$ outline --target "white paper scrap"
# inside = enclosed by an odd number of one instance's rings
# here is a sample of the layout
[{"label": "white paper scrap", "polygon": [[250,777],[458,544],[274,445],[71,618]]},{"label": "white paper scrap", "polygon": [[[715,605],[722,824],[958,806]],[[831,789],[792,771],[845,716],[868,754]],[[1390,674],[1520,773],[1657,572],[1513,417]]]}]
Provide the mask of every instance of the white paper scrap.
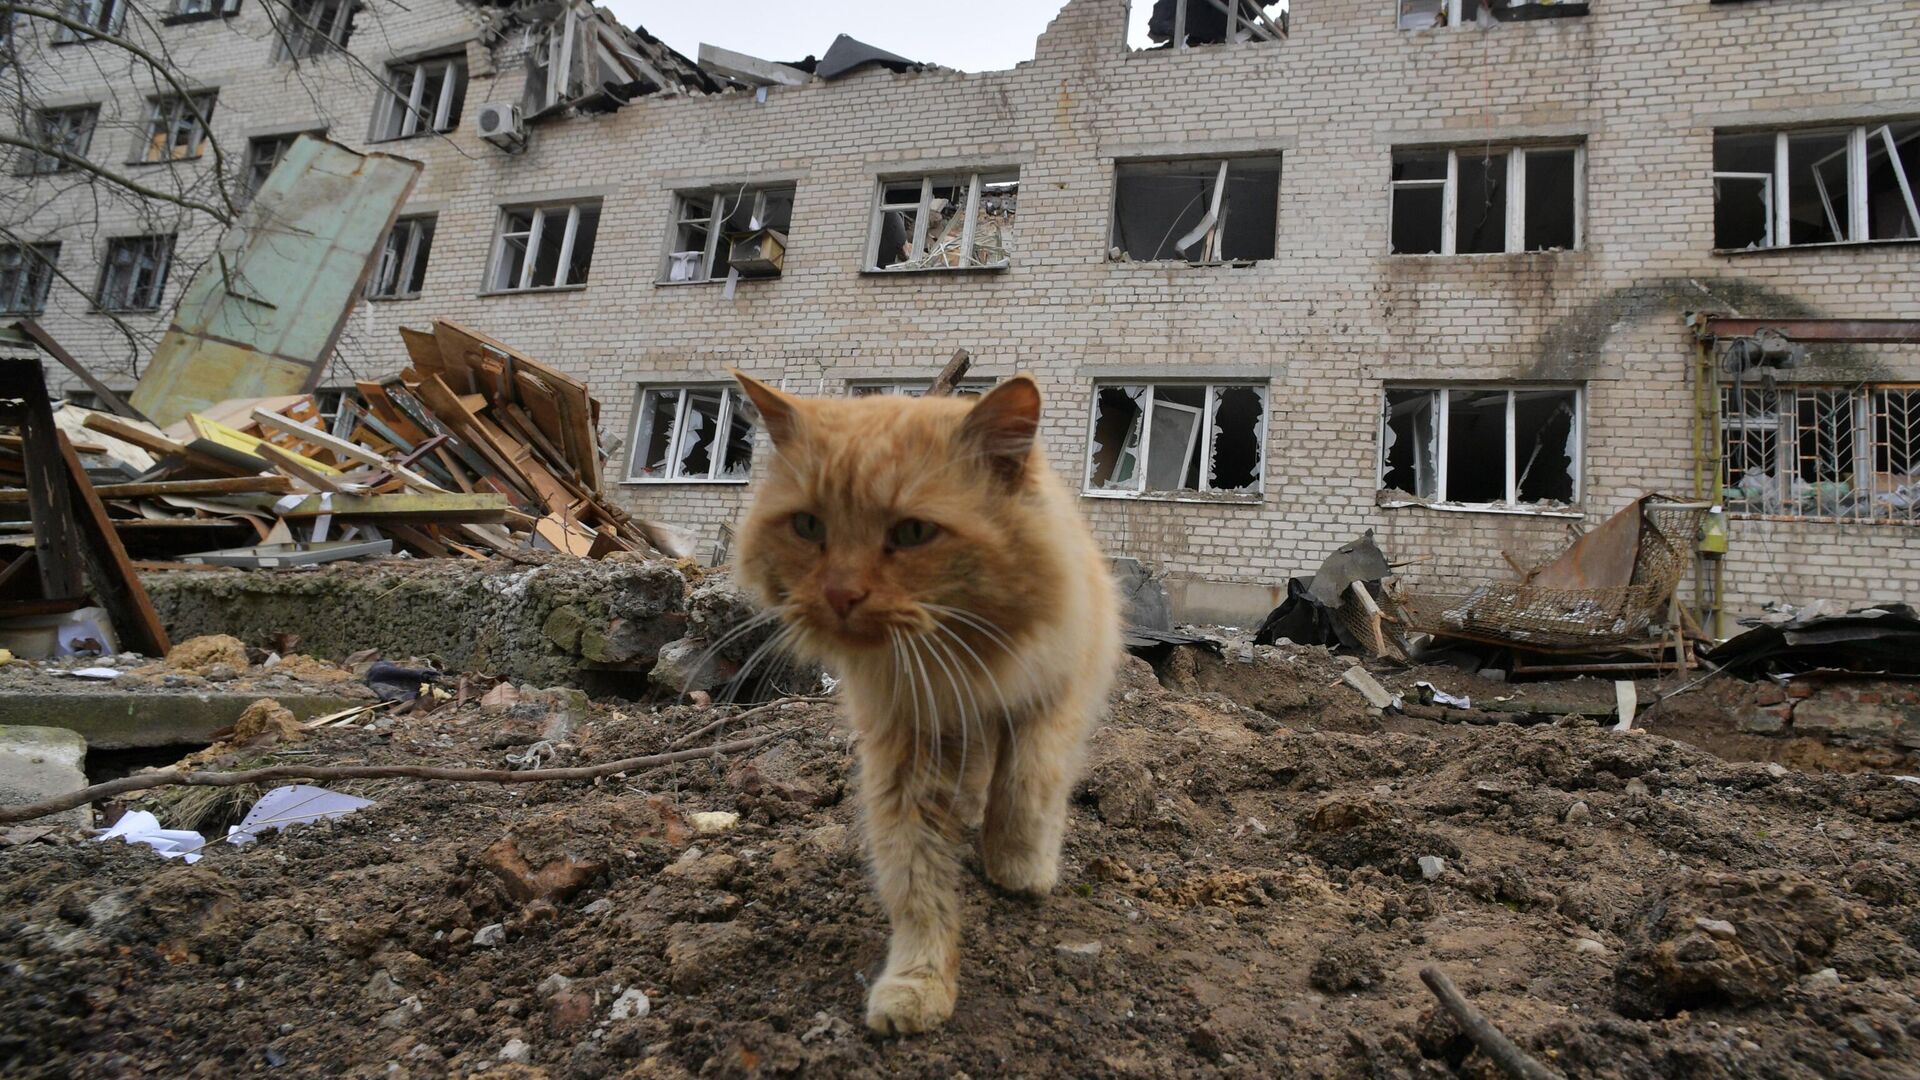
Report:
[{"label": "white paper scrap", "polygon": [[1422,681],[1416,684],[1419,688],[1424,688],[1433,702],[1439,704],[1464,709],[1472,709],[1471,695],[1453,695],[1441,690],[1429,682]]},{"label": "white paper scrap", "polygon": [[112,827],[102,832],[98,840],[122,839],[129,843],[138,843],[148,845],[167,858],[181,858],[190,865],[202,858],[198,851],[206,841],[199,833],[188,830],[172,830],[162,829],[155,815],[147,811],[128,811]]},{"label": "white paper scrap", "polygon": [[242,845],[254,842],[260,833],[287,826],[342,816],[373,803],[369,800],[308,785],[287,785],[270,790],[257,801],[239,825],[230,828],[227,839],[230,844]]}]

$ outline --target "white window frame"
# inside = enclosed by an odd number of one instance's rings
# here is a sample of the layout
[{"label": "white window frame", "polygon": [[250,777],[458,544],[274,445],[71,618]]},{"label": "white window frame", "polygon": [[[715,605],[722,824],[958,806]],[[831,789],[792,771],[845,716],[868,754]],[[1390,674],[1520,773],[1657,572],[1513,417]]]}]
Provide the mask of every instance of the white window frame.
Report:
[{"label": "white window frame", "polygon": [[[754,222],[765,223],[769,196],[783,193],[791,200],[797,192],[797,185],[792,183],[767,184],[709,188],[689,188],[675,191],[670,229],[657,283],[674,285],[724,282],[729,274],[720,269],[726,263],[727,243],[719,228],[732,213],[731,204],[751,196],[753,201],[750,219]],[[682,230],[689,227],[702,228],[708,236],[697,261],[689,258],[695,252],[680,249]],[[703,217],[691,214],[689,208],[692,199],[706,199],[708,213]],[[689,276],[674,277],[676,264],[697,267]]]},{"label": "white window frame", "polygon": [[[1217,265],[1229,262],[1256,263],[1278,257],[1279,188],[1283,178],[1283,156],[1276,152],[1271,154],[1257,154],[1195,160],[1217,166],[1208,211],[1184,239],[1189,239],[1185,246],[1173,239],[1170,250],[1178,252],[1197,244],[1203,244],[1200,255],[1193,257],[1159,258],[1122,253],[1115,261]],[[1276,229],[1272,238],[1273,254],[1262,258],[1228,260],[1223,254],[1225,230],[1219,225],[1232,214],[1232,206],[1227,202],[1226,193],[1230,166],[1236,163],[1257,164],[1271,161],[1277,179],[1273,194]],[[1118,159],[1114,163],[1113,205],[1110,210],[1109,251],[1118,250],[1117,234],[1119,227],[1121,173],[1125,168],[1173,164],[1181,160],[1173,158]]]},{"label": "white window frame", "polygon": [[[218,99],[215,91],[200,91],[187,96],[171,95],[150,99],[145,143],[139,163],[155,164],[199,159],[203,155],[210,137],[208,129]],[[183,134],[190,138],[190,152],[181,152],[180,141]],[[159,141],[164,136],[164,145]]]},{"label": "white window frame", "polygon": [[[1394,498],[1380,505],[1388,507],[1418,506],[1432,508],[1580,517],[1586,491],[1584,468],[1587,403],[1586,386],[1579,384],[1391,383],[1383,386],[1378,397],[1378,428],[1376,448],[1376,490],[1385,496],[1391,489],[1386,488],[1388,426],[1386,412],[1389,393],[1426,392],[1430,396],[1435,434],[1435,495],[1429,499],[1408,493],[1408,498]],[[1505,499],[1496,503],[1470,503],[1447,500],[1451,391],[1497,391],[1506,392],[1505,425]],[[1518,493],[1520,474],[1519,450],[1516,445],[1515,393],[1532,391],[1557,391],[1573,393],[1574,412],[1568,441],[1574,448],[1569,467],[1573,498],[1564,506],[1519,502]]]},{"label": "white window frame", "polygon": [[[1910,220],[1920,235],[1920,176],[1908,176],[1893,140],[1892,123],[1912,121],[1885,121],[1842,127],[1821,126],[1783,129],[1771,132],[1775,140],[1774,167],[1771,173],[1712,172],[1712,178],[1763,179],[1768,180],[1769,228],[1763,249],[1832,246],[1841,244],[1906,243],[1911,240],[1898,238],[1876,239],[1869,236],[1867,169],[1871,141],[1878,138],[1887,152]],[[1841,239],[1795,244],[1792,239],[1790,141],[1793,137],[1845,133],[1848,145],[1818,160],[1814,177],[1831,228]],[[1818,173],[1818,166],[1843,155],[1847,160],[1846,220],[1844,230],[1835,209],[1835,202]],[[1715,132],[1716,138],[1721,134],[1741,134],[1737,132]]]},{"label": "white window frame", "polygon": [[[147,234],[110,238],[103,258],[100,281],[94,299],[96,309],[101,311],[128,312],[156,311],[162,308],[176,237],[171,234]],[[116,251],[135,244],[143,246],[135,252],[143,263],[151,263],[153,274],[151,302],[146,304],[127,302],[109,304],[108,283],[114,272],[114,255]],[[138,267],[136,263],[135,278],[129,285],[137,283]]]},{"label": "white window frame", "polygon": [[[731,383],[692,382],[680,383],[645,384],[639,387],[632,424],[628,467],[623,482],[629,484],[721,484],[744,485],[751,480],[752,462],[759,433],[754,431],[755,442],[749,451],[747,475],[730,477],[723,474],[727,447],[731,441],[733,422],[737,414],[751,425],[754,414],[744,408],[744,397],[737,386]],[[690,436],[687,426],[687,417],[691,409],[691,391],[721,391],[722,399],[705,476],[678,475],[683,444]],[[642,425],[652,413],[650,406],[655,395],[667,392],[678,393],[667,453],[668,475],[655,477],[636,475],[642,466],[645,447],[642,437]]]},{"label": "white window frame", "polygon": [[37,242],[33,243],[0,245],[0,312],[9,315],[35,315],[44,311],[54,277],[61,247],[59,242]]},{"label": "white window frame", "polygon": [[[129,0],[70,0],[61,7],[73,21],[85,24],[101,34],[118,36],[123,28]],[[60,44],[90,41],[94,37],[61,24],[55,32],[53,41]]]},{"label": "white window frame", "polygon": [[[1586,156],[1584,143],[1553,143],[1547,144],[1444,148],[1447,168],[1444,179],[1389,180],[1389,250],[1392,242],[1395,195],[1400,189],[1439,188],[1443,190],[1440,252],[1389,252],[1396,257],[1466,257],[1519,254],[1551,254],[1584,250],[1586,209]],[[1505,240],[1502,252],[1457,252],[1457,212],[1460,161],[1463,152],[1476,161],[1498,153],[1507,156]],[[1574,153],[1572,248],[1529,249],[1525,247],[1526,158],[1529,151],[1540,153]],[[1393,154],[1439,155],[1443,148],[1395,147]]]},{"label": "white window frame", "polygon": [[[1008,269],[1012,265],[1011,252],[1004,263],[974,263],[972,254],[978,218],[981,187],[986,183],[1019,183],[1019,170],[1016,165],[1003,168],[977,169],[972,171],[921,173],[879,177],[876,182],[864,268],[866,272],[882,273],[996,271]],[[914,211],[915,219],[909,261],[922,258],[928,253],[927,240],[931,199],[937,180],[944,187],[966,185],[967,195],[960,244],[961,264],[949,266],[882,266],[878,264],[884,217],[887,212]],[[886,201],[886,188],[910,183],[919,180],[918,201],[891,203]]]},{"label": "white window frame", "polygon": [[[92,137],[97,127],[99,105],[88,105],[45,109],[35,112],[33,138],[50,149],[58,150],[77,158],[86,159],[90,150]],[[48,175],[77,168],[62,158],[28,151],[23,155],[21,173],[27,175]]]},{"label": "white window frame", "polygon": [[173,0],[167,20],[176,22],[207,18],[231,16],[237,14],[241,0]]},{"label": "white window frame", "polygon": [[[1086,497],[1173,501],[1260,502],[1264,500],[1271,411],[1270,383],[1256,380],[1100,379],[1090,385],[1081,492]],[[1151,450],[1156,388],[1200,388],[1204,404],[1200,421],[1200,487],[1159,490],[1146,489]],[[1214,490],[1211,478],[1218,399],[1216,389],[1251,389],[1260,397],[1261,413],[1255,434],[1258,442],[1257,465],[1252,485],[1242,488]],[[1140,403],[1142,412],[1133,488],[1096,487],[1093,480],[1099,413],[1099,392],[1105,388],[1144,388]]]},{"label": "white window frame", "polygon": [[[395,63],[388,66],[388,81],[380,123],[374,141],[390,141],[449,131],[459,120],[451,111],[456,96],[464,99],[467,80],[466,59],[463,53]],[[422,108],[429,87],[438,76],[439,90],[432,116],[428,117]],[[402,92],[403,79],[406,89]]]},{"label": "white window frame", "polygon": [[[497,220],[493,252],[488,267],[485,291],[491,293],[550,291],[584,288],[588,282],[558,280],[548,285],[531,284],[540,242],[551,218],[561,211],[566,211],[563,227],[565,231],[556,271],[561,277],[570,274],[570,264],[577,237],[581,211],[589,207],[604,210],[600,199],[583,200],[501,206]],[[525,253],[515,284],[504,284],[500,281],[510,237],[526,237]],[[526,232],[509,232],[507,226],[513,213],[527,213],[531,219]],[[595,231],[596,248],[599,222],[596,218]]]},{"label": "white window frame", "polygon": [[[1432,30],[1456,30],[1468,27],[1492,27],[1500,21],[1493,13],[1496,7],[1514,8],[1527,6],[1539,0],[1480,0],[1480,10],[1472,21],[1467,21],[1465,15],[1465,0],[1441,0],[1441,8],[1445,14],[1445,23],[1429,26],[1408,26],[1405,22],[1406,14],[1403,0],[1394,0],[1396,27],[1403,32],[1420,32]],[[1582,5],[1583,0],[1562,0],[1570,7]]]},{"label": "white window frame", "polygon": [[437,214],[417,214],[400,216],[383,241],[373,275],[369,278],[366,295],[369,300],[415,300],[421,295],[420,291],[406,291],[405,287],[412,279],[421,260],[430,260],[432,237],[437,225]]},{"label": "white window frame", "polygon": [[[289,0],[280,16],[282,22],[275,57],[277,61],[313,59],[335,49],[344,49],[351,32],[352,19],[359,0]],[[330,21],[326,17],[330,11],[333,16]]]},{"label": "white window frame", "polygon": [[[849,397],[884,396],[922,397],[932,387],[932,378],[910,378],[905,379],[860,379],[850,380],[847,387]],[[963,379],[955,386],[954,394],[980,396],[995,386],[995,379]]]}]

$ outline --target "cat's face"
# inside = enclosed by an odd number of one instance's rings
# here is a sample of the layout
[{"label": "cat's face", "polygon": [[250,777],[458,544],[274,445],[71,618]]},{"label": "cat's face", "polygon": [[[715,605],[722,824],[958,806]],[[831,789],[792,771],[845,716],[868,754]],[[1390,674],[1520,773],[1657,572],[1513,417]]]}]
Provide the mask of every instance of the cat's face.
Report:
[{"label": "cat's face", "polygon": [[1016,377],[979,400],[881,395],[852,399],[797,399],[736,373],[771,436],[775,451],[744,525],[736,568],[740,580],[769,605],[782,605],[803,649],[830,657],[890,651],[899,635],[922,634],[970,616],[1002,628],[1019,614],[1022,554],[1030,545],[1017,496],[1028,478],[1040,405],[1038,389],[1029,377]]}]

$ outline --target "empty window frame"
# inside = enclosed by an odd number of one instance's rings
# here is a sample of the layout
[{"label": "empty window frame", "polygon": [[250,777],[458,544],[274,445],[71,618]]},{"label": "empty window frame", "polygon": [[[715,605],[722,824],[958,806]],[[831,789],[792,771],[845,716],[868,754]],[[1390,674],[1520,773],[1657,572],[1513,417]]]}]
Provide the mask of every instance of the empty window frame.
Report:
[{"label": "empty window frame", "polygon": [[[98,106],[86,106],[41,110],[34,114],[32,136],[39,145],[73,158],[86,159],[98,116]],[[20,172],[24,174],[48,174],[70,170],[77,167],[57,154],[26,151],[19,156]]]},{"label": "empty window frame", "polygon": [[460,120],[466,90],[467,70],[464,55],[458,55],[392,65],[389,69],[387,90],[375,137],[379,140],[402,139],[435,132],[446,132],[455,128]]},{"label": "empty window frame", "polygon": [[785,235],[789,231],[795,192],[793,184],[758,187],[740,186],[686,190],[675,193],[672,235],[659,280],[670,283],[716,281],[728,275],[728,253],[731,242],[765,227]]},{"label": "empty window frame", "polygon": [[1287,1],[1235,0],[1132,0],[1137,4],[1150,5],[1146,26],[1147,39],[1157,46],[1181,49],[1195,46],[1256,41],[1284,40],[1288,35],[1290,5]]},{"label": "empty window frame", "polygon": [[184,160],[198,158],[204,151],[208,138],[207,125],[211,120],[216,100],[215,93],[207,92],[184,97],[171,96],[152,99],[149,103],[147,138],[142,160],[149,163]]},{"label": "empty window frame", "polygon": [[1578,249],[1584,213],[1584,147],[1524,147],[1396,150],[1391,165],[1390,250],[1396,254],[1467,254]]},{"label": "empty window frame", "polygon": [[280,41],[276,56],[279,60],[312,58],[330,49],[344,47],[350,35],[352,20],[358,0],[291,0],[279,8],[277,15]]},{"label": "empty window frame", "polygon": [[[119,35],[128,6],[127,0],[68,0],[62,7],[69,18],[92,29],[102,35]],[[57,44],[91,40],[92,36],[62,24],[55,32],[53,39]]]},{"label": "empty window frame", "polygon": [[126,312],[155,310],[160,307],[174,246],[174,235],[150,235],[109,239],[95,300],[100,310]]},{"label": "empty window frame", "polygon": [[1084,492],[1094,495],[1227,494],[1259,497],[1264,474],[1267,388],[1256,384],[1101,384],[1094,385]]},{"label": "empty window frame", "polygon": [[170,11],[163,21],[170,24],[222,17],[229,17],[238,13],[241,0],[173,0]]},{"label": "empty window frame", "polygon": [[749,480],[754,434],[753,416],[737,388],[725,385],[643,387],[639,395],[627,480],[631,482],[708,482],[743,483]]},{"label": "empty window frame", "polygon": [[58,262],[60,243],[38,243],[37,244],[0,246],[0,313],[15,315],[37,314],[43,311]]},{"label": "empty window frame", "polygon": [[1017,207],[1018,173],[1011,170],[881,179],[872,220],[867,263],[868,270],[929,270],[1003,268],[1010,265],[1013,226]]},{"label": "empty window frame", "polygon": [[1110,257],[1147,261],[1229,262],[1268,259],[1274,257],[1281,158],[1276,157],[1117,162],[1115,168],[1115,198]]},{"label": "empty window frame", "polygon": [[487,289],[498,292],[582,286],[587,282],[601,208],[598,200],[549,205],[508,207],[502,209]]},{"label": "empty window frame", "polygon": [[1722,503],[1735,515],[1799,519],[1920,524],[1920,386],[1896,385],[1837,387],[1779,385],[1773,388],[1722,387]]},{"label": "empty window frame", "polygon": [[1578,504],[1581,496],[1581,450],[1583,439],[1583,394],[1578,387],[1415,387],[1388,387],[1384,393],[1380,461],[1380,489],[1388,500],[1509,507],[1560,508]]},{"label": "empty window frame", "polygon": [[250,197],[259,191],[301,132],[249,139],[243,188],[244,194]]},{"label": "empty window frame", "polygon": [[423,287],[436,221],[433,214],[399,218],[384,240],[377,265],[368,285],[367,296],[379,299],[412,299],[418,297]]},{"label": "empty window frame", "polygon": [[1588,14],[1588,3],[1571,0],[1399,0],[1398,26],[1403,30],[1415,30],[1493,25],[1497,21],[1523,21],[1537,19],[1582,16]]},{"label": "empty window frame", "polygon": [[1920,120],[1848,127],[1769,132],[1718,132],[1714,142],[1715,247],[1724,251],[1851,242],[1920,239]]},{"label": "empty window frame", "polygon": [[[899,379],[895,380],[867,380],[855,381],[849,385],[850,396],[859,397],[895,395],[899,396],[920,397],[925,395],[933,381],[929,379]],[[954,388],[954,395],[964,397],[979,397],[994,386],[992,380],[965,380]]]}]

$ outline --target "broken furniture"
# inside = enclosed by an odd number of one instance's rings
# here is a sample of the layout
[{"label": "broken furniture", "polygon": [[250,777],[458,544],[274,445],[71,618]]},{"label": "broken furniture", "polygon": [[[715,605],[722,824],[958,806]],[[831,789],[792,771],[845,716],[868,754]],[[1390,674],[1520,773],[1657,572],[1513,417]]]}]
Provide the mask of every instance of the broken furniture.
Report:
[{"label": "broken furniture", "polygon": [[[121,543],[116,530],[66,434],[56,427],[40,363],[37,359],[0,358],[0,423],[14,428],[20,441],[18,455],[32,529],[32,549],[11,559],[0,574],[0,616],[43,616],[86,608],[90,595],[110,616],[119,648],[156,657],[170,649],[167,634]],[[105,652],[109,643],[95,643]]]},{"label": "broken furniture", "polygon": [[[1675,605],[1676,590],[1687,569],[1706,506],[1651,494],[1641,497],[1575,541],[1559,558],[1525,573],[1520,581],[1487,583],[1464,592],[1404,590],[1389,594],[1383,608],[1408,631],[1508,647],[1515,653],[1514,671],[1605,671],[1691,668],[1685,621]],[[1581,661],[1574,659],[1615,653],[1630,659]]]}]

